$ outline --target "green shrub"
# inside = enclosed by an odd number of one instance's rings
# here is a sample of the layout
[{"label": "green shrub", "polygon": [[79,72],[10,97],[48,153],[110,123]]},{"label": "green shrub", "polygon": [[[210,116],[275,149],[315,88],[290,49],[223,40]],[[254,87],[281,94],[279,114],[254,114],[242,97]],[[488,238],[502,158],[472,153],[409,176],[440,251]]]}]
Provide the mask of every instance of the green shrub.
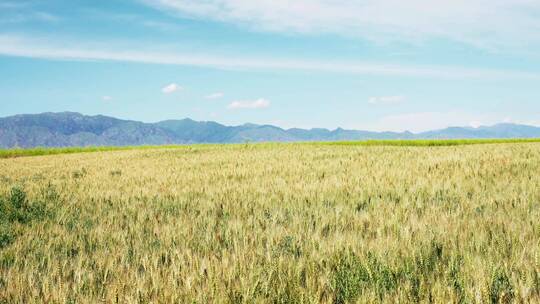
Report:
[{"label": "green shrub", "polygon": [[15,234],[10,226],[6,223],[0,223],[0,249],[2,249],[8,246],[14,242],[15,238]]},{"label": "green shrub", "polygon": [[10,208],[10,204],[7,203],[1,196],[0,198],[0,224],[7,223],[9,220]]},{"label": "green shrub", "polygon": [[27,202],[26,196],[26,192],[19,186],[14,186],[11,190],[9,198],[9,201],[13,207],[17,209],[21,209],[24,208]]},{"label": "green shrub", "polygon": [[399,281],[398,272],[393,270],[390,266],[379,261],[379,259],[374,255],[369,252],[367,257],[370,276],[370,283],[375,290],[381,301],[385,296],[388,293],[395,290],[398,286]]},{"label": "green shrub", "polygon": [[345,303],[349,303],[354,301],[361,295],[362,291],[369,279],[369,273],[367,268],[362,264],[360,259],[356,255],[351,253],[340,252],[334,262],[332,286],[335,294],[334,303],[338,304]]},{"label": "green shrub", "polygon": [[13,226],[15,223],[26,224],[33,221],[42,220],[48,216],[49,212],[44,202],[34,202],[30,203],[27,198],[27,195],[23,188],[19,186],[14,186],[5,198],[0,197],[0,249],[8,246],[14,242],[16,236],[13,230]]},{"label": "green shrub", "polygon": [[395,291],[398,287],[400,283],[402,271],[393,269],[390,265],[382,262],[373,254],[368,252],[363,259],[354,254],[341,252],[334,261],[332,286],[335,293],[335,303],[348,303],[353,302],[361,295],[364,290],[369,290],[375,293],[379,298],[382,301],[388,293]]},{"label": "green shrub", "polygon": [[489,302],[493,304],[504,303],[512,303],[514,298],[514,289],[509,277],[506,272],[499,268],[494,271],[491,282],[489,288]]},{"label": "green shrub", "polygon": [[42,220],[47,216],[48,212],[44,202],[38,201],[30,203],[27,198],[26,192],[20,186],[14,186],[11,190],[7,200],[3,199],[0,199],[0,209],[3,221],[13,223],[13,222],[26,223],[36,220]]}]

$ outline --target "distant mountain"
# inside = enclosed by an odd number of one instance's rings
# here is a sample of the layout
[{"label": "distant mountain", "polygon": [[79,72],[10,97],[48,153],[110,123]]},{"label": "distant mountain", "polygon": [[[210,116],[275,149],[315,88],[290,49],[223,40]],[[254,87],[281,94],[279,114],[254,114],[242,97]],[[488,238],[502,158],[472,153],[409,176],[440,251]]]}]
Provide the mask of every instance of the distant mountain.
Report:
[{"label": "distant mountain", "polygon": [[0,118],[0,148],[10,148],[88,146],[158,145],[165,144],[216,143],[269,142],[318,141],[360,140],[375,139],[458,139],[481,138],[540,138],[540,128],[531,126],[506,123],[476,128],[466,127],[454,127],[414,134],[410,132],[378,132],[338,129],[333,130],[323,129],[284,129],[270,125],[245,124],[240,126],[227,126],[214,122],[200,122],[189,119],[164,121],[156,123],[146,123],[103,116],[88,116],[71,112],[47,113],[28,115],[19,115]]},{"label": "distant mountain", "polygon": [[0,119],[0,147],[6,148],[17,147],[23,148],[40,146],[47,147],[80,146],[129,145],[158,144],[176,143],[174,134],[153,124],[149,124],[133,121],[122,120],[104,116],[85,116],[78,113],[65,112],[63,113],[47,113],[32,115],[17,115]]}]

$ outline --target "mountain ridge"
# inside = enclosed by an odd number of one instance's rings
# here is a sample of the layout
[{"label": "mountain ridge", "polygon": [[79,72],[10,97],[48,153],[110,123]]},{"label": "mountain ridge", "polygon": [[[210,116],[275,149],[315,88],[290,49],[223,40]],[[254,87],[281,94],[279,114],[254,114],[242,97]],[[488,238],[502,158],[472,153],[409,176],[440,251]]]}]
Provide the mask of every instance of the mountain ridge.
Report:
[{"label": "mountain ridge", "polygon": [[469,127],[451,127],[418,133],[406,132],[381,132],[358,130],[313,128],[309,129],[294,128],[286,129],[271,125],[261,125],[248,123],[236,126],[228,126],[212,121],[196,121],[189,118],[148,123],[100,115],[89,116],[74,112],[47,112],[38,114],[22,114],[0,118],[0,148],[62,147],[83,146],[109,146],[216,143],[265,142],[329,141],[383,139],[447,139],[540,138],[540,128],[534,126],[506,123],[475,128]]}]

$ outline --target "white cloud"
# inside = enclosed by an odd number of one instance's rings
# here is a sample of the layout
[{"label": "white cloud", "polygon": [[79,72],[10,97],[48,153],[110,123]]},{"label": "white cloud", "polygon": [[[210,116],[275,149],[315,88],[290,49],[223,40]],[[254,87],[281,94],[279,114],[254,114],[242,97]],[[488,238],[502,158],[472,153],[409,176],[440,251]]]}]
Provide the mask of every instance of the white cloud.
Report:
[{"label": "white cloud", "polygon": [[224,97],[224,93],[218,92],[217,93],[213,93],[206,96],[204,97],[207,99],[219,99]]},{"label": "white cloud", "polygon": [[111,101],[113,98],[110,96],[102,96],[102,100],[105,101]]},{"label": "white cloud", "polygon": [[478,121],[471,121],[469,124],[470,127],[475,128],[480,128],[478,127],[482,126],[482,122]]},{"label": "white cloud", "polygon": [[521,122],[521,124],[524,124],[534,126],[540,127],[540,120],[529,120]]},{"label": "white cloud", "polygon": [[172,83],[162,88],[162,92],[165,94],[170,94],[179,90],[182,90],[182,87],[175,83]]},{"label": "white cloud", "polygon": [[[221,69],[250,70],[289,70],[371,75],[410,76],[436,78],[450,78],[505,79],[540,79],[539,73],[510,70],[469,68],[452,66],[407,65],[374,62],[348,61],[310,61],[297,58],[283,59],[238,57],[197,54],[184,54],[173,51],[156,51],[140,46],[125,47],[115,46],[114,42],[104,42],[82,43],[75,41],[59,41],[52,37],[34,37],[0,34],[0,54],[12,56],[64,60],[91,60],[133,62],[170,65],[192,66]],[[134,51],[130,49],[137,49],[140,51]]]},{"label": "white cloud", "polygon": [[259,30],[284,32],[317,33],[323,32],[359,36],[373,40],[414,40],[434,38],[443,38],[485,48],[526,46],[531,43],[539,43],[540,17],[540,1],[536,0],[369,0],[222,0],[139,0],[145,3],[173,14],[236,24]]},{"label": "white cloud", "polygon": [[405,101],[405,97],[403,96],[380,96],[378,97],[373,97],[369,98],[368,102],[371,104],[386,105],[392,105],[401,103]]},{"label": "white cloud", "polygon": [[[527,119],[515,120],[510,117],[505,117],[502,121],[502,123],[506,123],[519,124],[533,126],[540,126],[540,120],[534,119]],[[534,117],[538,117],[538,115],[531,115]]]},{"label": "white cloud", "polygon": [[229,109],[257,109],[268,108],[270,105],[270,101],[267,100],[263,98],[261,98],[256,100],[250,101],[235,101],[231,102],[228,106]]}]

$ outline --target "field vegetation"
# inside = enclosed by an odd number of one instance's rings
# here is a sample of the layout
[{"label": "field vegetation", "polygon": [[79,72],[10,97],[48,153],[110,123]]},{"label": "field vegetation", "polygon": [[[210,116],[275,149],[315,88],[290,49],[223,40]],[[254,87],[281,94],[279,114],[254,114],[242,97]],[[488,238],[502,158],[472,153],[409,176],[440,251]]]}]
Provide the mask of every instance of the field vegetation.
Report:
[{"label": "field vegetation", "polygon": [[[315,145],[342,145],[365,146],[448,146],[463,145],[484,144],[507,143],[527,143],[540,142],[540,139],[532,138],[527,139],[459,139],[437,140],[375,140],[353,141],[323,142],[306,142],[302,144]],[[24,149],[19,148],[5,149],[0,149],[0,158],[10,158],[30,156],[36,156],[94,152],[153,149],[166,149],[187,147],[189,145],[162,145],[158,146],[102,146],[49,148],[44,147],[40,147]],[[220,146],[216,144],[199,144],[195,146]],[[274,146],[279,143],[260,143],[257,145],[269,145]],[[247,142],[243,144],[249,144],[249,140]]]},{"label": "field vegetation", "polygon": [[419,146],[364,143],[208,145],[135,149],[0,159],[0,303],[429,303],[539,303],[540,297],[540,142],[499,143],[492,141],[485,145],[462,145],[416,142]]}]

